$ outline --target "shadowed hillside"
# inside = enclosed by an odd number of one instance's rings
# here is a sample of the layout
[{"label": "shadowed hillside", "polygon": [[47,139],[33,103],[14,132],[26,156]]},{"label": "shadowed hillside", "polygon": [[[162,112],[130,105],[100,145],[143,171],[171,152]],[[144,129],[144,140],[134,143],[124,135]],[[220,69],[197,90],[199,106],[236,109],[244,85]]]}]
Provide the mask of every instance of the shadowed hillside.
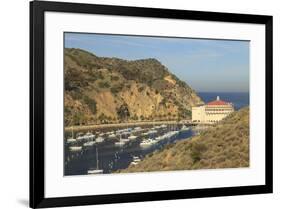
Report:
[{"label": "shadowed hillside", "polygon": [[227,168],[249,167],[249,108],[247,107],[233,113],[216,125],[203,132],[198,136],[193,137],[191,140],[185,140],[172,144],[168,145],[162,150],[154,153],[147,157],[137,165],[131,166],[127,169],[118,172],[131,172],[154,171],[177,170],[202,169]]},{"label": "shadowed hillside", "polygon": [[64,52],[65,88],[65,126],[77,125],[115,123],[126,121],[163,120],[178,120],[184,118],[189,118],[191,114],[191,107],[195,105],[203,103],[196,93],[188,85],[169,72],[170,71],[156,59],[146,59],[130,61],[114,58],[97,57],[93,54],[83,50],[66,48]]}]

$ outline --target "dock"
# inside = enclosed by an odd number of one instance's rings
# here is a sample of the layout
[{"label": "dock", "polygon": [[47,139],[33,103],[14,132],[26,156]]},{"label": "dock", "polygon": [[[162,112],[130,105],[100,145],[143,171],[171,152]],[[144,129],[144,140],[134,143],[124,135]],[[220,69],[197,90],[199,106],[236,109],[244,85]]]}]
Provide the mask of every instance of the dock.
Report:
[{"label": "dock", "polygon": [[145,121],[133,122],[129,122],[110,124],[100,124],[86,125],[82,125],[65,127],[65,131],[81,131],[92,130],[108,128],[122,128],[136,126],[145,126],[156,125],[160,125],[164,124],[169,125],[183,124],[194,125],[196,125],[191,122],[191,120],[186,120],[182,121]]}]

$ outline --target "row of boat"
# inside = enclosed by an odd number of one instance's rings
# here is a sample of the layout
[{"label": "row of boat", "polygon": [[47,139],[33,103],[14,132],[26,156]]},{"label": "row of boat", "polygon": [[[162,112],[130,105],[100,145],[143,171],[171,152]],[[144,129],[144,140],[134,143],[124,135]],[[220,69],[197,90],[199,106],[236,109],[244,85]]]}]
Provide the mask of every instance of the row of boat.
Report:
[{"label": "row of boat", "polygon": [[[76,138],[74,138],[73,129],[72,132],[72,137],[68,138],[67,137],[66,143],[71,146],[69,146],[69,151],[74,152],[81,151],[83,147],[91,147],[96,144],[105,142],[105,138],[110,140],[119,138],[120,140],[116,142],[115,143],[116,146],[120,146],[124,145],[130,141],[139,138],[135,135],[132,134],[137,133],[140,131],[142,131],[142,127],[135,127],[134,129],[132,128],[121,129],[114,132],[115,131],[105,132],[107,133],[100,132],[96,132],[96,135],[90,132],[87,132],[84,136],[82,133],[78,133]],[[121,138],[125,136],[127,138]]]},{"label": "row of boat", "polygon": [[[190,130],[189,129],[189,127],[188,127],[184,125],[183,125],[181,129],[179,130],[174,130],[167,132],[162,135],[156,137],[152,137],[144,139],[141,141],[140,146],[145,148],[148,147],[149,147],[163,140],[172,138],[172,137],[176,136],[179,132],[184,131]],[[154,134],[156,130],[153,132],[154,131],[150,131],[150,134]]]},{"label": "row of boat", "polygon": [[112,131],[104,133],[102,132],[96,132],[96,134],[89,132],[83,135],[82,133],[77,133],[78,137],[76,138],[73,137],[73,131],[72,133],[72,137],[67,139],[66,143],[70,145],[68,149],[72,152],[80,151],[84,148],[91,147],[96,144],[104,142],[106,138],[107,139],[112,140],[116,140],[114,143],[115,146],[121,147],[125,145],[131,141],[135,141],[137,139],[142,138],[140,143],[140,147],[145,147],[143,148],[149,147],[158,142],[172,137],[179,133],[180,131],[184,131],[189,130],[189,127],[183,125],[180,130],[172,130],[167,132],[160,136],[156,136],[157,133],[162,131],[166,129],[167,125],[163,124],[163,125],[156,126],[149,129],[144,129],[140,127],[120,129],[121,130]]}]

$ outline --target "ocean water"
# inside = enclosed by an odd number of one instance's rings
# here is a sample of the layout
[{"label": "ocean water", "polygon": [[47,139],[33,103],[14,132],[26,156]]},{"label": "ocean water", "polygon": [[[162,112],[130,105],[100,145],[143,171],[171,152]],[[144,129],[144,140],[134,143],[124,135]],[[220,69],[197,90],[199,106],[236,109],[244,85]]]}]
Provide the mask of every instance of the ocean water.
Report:
[{"label": "ocean water", "polygon": [[249,106],[249,93],[241,92],[199,92],[198,94],[205,103],[207,103],[211,101],[216,100],[217,96],[221,97],[220,98],[220,100],[233,103],[235,110],[238,110],[242,108],[242,107]]}]

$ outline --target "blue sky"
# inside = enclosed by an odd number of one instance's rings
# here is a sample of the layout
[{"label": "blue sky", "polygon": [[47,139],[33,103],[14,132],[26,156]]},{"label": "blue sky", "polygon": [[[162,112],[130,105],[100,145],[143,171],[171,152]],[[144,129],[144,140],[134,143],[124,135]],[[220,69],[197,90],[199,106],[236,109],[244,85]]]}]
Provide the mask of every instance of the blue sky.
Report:
[{"label": "blue sky", "polygon": [[93,53],[98,56],[109,57],[117,57],[123,59],[132,60],[148,58],[156,58],[164,65],[168,67],[169,71],[188,84],[194,89],[199,92],[249,92],[249,46],[250,42],[246,41],[217,40],[203,39],[177,38],[142,37],[138,36],[110,35],[105,35],[78,33],[65,33],[65,47],[70,48],[78,48],[86,50]]}]

